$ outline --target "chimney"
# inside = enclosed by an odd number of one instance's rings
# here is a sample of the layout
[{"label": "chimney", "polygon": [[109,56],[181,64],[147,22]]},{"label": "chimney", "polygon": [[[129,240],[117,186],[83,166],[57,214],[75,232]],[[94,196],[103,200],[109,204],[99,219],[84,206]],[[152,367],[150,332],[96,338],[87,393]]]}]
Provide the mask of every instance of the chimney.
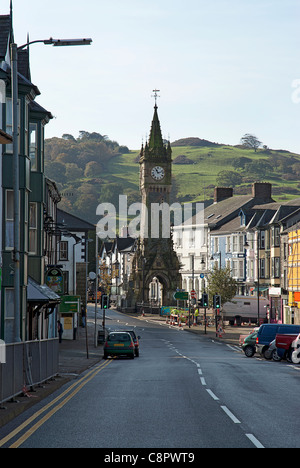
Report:
[{"label": "chimney", "polygon": [[258,198],[268,201],[272,200],[272,184],[270,183],[266,183],[256,182],[252,184],[252,196]]},{"label": "chimney", "polygon": [[215,187],[214,192],[214,203],[217,203],[228,198],[234,197],[233,196],[233,188],[227,187]]}]

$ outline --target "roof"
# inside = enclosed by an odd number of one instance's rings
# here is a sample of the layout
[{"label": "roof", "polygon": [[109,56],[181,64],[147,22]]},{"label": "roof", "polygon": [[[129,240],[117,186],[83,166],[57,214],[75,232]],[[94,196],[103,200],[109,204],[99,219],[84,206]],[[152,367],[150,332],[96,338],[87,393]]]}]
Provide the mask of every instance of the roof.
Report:
[{"label": "roof", "polygon": [[28,302],[40,303],[45,302],[43,303],[54,302],[60,302],[60,296],[58,295],[51,289],[46,285],[41,285],[39,284],[34,280],[30,277],[28,277],[27,298]]},{"label": "roof", "polygon": [[0,144],[8,144],[12,143],[13,140],[11,135],[9,135],[2,130],[0,128]]},{"label": "roof", "polygon": [[69,230],[70,231],[78,231],[76,232],[84,231],[95,230],[96,226],[78,217],[64,211],[58,208],[57,211],[57,222],[63,224],[65,228]]},{"label": "roof", "polygon": [[46,122],[49,122],[50,119],[53,119],[53,115],[39,104],[35,101],[31,101],[29,104],[30,111],[36,113],[43,114]]},{"label": "roof", "polygon": [[116,247],[119,252],[123,251],[130,250],[134,244],[136,240],[136,239],[129,237],[122,238],[118,237],[115,241],[115,245]]}]

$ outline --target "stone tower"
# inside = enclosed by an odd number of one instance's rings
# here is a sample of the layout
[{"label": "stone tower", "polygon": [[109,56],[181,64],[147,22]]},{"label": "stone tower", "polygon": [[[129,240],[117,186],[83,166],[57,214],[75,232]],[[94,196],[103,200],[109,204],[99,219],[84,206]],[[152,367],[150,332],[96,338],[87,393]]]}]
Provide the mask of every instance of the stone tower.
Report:
[{"label": "stone tower", "polygon": [[153,279],[161,284],[161,304],[167,306],[174,304],[173,294],[181,285],[180,265],[173,247],[172,233],[170,228],[163,232],[162,227],[162,218],[166,215],[161,212],[163,208],[170,205],[170,194],[172,186],[172,153],[169,141],[166,146],[163,141],[156,103],[155,102],[154,113],[149,140],[142,148],[140,154],[140,189],[143,206],[147,208],[142,215],[142,223],[144,227],[139,240],[132,266],[131,284],[132,288],[131,295],[131,304],[149,302],[149,287]]}]

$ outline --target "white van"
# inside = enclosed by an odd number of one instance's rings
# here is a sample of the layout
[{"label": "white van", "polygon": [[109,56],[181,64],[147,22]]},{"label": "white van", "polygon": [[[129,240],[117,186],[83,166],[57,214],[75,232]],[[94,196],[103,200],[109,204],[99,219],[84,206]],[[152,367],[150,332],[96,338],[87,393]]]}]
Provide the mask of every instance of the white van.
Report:
[{"label": "white van", "polygon": [[[235,320],[237,325],[239,325],[243,322],[249,322],[256,323],[258,316],[258,300],[257,296],[235,296],[232,300],[232,302],[228,302],[224,304],[222,310],[224,320],[230,321],[230,324],[234,324]],[[269,299],[263,297],[259,297],[259,313],[260,319],[265,319],[269,305]]]}]

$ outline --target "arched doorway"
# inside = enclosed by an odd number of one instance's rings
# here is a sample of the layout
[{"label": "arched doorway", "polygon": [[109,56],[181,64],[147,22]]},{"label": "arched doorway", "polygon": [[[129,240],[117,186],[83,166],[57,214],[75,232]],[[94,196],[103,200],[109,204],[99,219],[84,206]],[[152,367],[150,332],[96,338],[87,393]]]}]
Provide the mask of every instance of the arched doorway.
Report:
[{"label": "arched doorway", "polygon": [[155,307],[160,307],[164,305],[168,304],[169,300],[168,296],[170,287],[168,278],[166,275],[159,273],[155,273],[146,279],[145,286],[145,302]]}]

